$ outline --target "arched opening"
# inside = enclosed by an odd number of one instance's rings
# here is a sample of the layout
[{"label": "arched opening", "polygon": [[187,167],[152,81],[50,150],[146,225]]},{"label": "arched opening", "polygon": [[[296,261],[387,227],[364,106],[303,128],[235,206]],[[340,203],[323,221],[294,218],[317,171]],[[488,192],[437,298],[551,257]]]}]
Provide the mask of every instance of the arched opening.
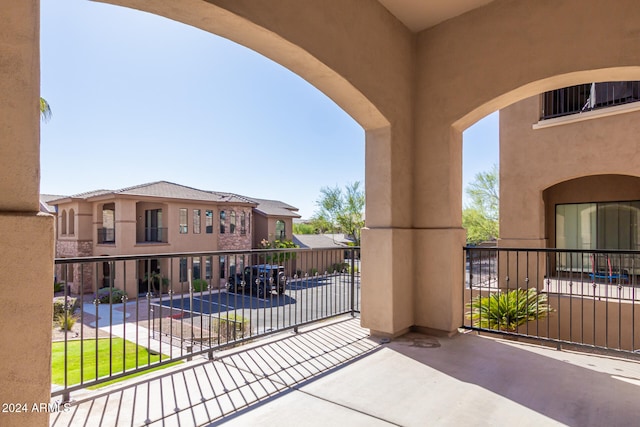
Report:
[{"label": "arched opening", "polygon": [[71,235],[75,235],[75,213],[74,209],[70,209],[69,211],[68,222],[68,234]]},{"label": "arched opening", "polygon": [[60,235],[64,236],[67,235],[67,211],[63,209],[60,218]]},{"label": "arched opening", "polygon": [[545,208],[545,227],[549,242],[549,247],[563,249],[640,250],[640,239],[638,233],[640,206],[640,177],[621,175],[597,175],[577,178],[556,184],[542,191]]},{"label": "arched opening", "polygon": [[275,238],[282,241],[286,239],[286,235],[285,222],[281,220],[277,220],[275,226]]}]

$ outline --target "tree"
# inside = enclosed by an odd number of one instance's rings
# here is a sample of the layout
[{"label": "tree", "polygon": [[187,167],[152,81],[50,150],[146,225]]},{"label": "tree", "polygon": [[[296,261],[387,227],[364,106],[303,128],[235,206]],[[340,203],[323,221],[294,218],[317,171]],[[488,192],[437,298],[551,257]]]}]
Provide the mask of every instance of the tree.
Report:
[{"label": "tree", "polygon": [[41,119],[46,122],[47,121],[51,118],[52,114],[52,112],[50,106],[46,100],[44,98],[40,97],[40,111]]},{"label": "tree", "polygon": [[345,186],[344,190],[337,186],[332,188],[328,187],[321,188],[320,193],[320,198],[315,202],[319,209],[312,220],[312,224],[322,232],[327,231],[340,231],[354,239],[358,246],[360,243],[360,231],[364,224],[364,215],[365,199],[364,190],[361,186],[361,182],[357,181]]},{"label": "tree", "polygon": [[296,234],[316,234],[316,228],[313,224],[309,223],[293,223],[293,233]]},{"label": "tree", "polygon": [[495,239],[499,236],[499,177],[497,165],[494,164],[490,171],[477,173],[475,180],[467,187],[466,192],[471,201],[469,206],[464,208],[462,214],[462,224],[467,232],[467,242],[471,244],[476,244],[483,241]]}]

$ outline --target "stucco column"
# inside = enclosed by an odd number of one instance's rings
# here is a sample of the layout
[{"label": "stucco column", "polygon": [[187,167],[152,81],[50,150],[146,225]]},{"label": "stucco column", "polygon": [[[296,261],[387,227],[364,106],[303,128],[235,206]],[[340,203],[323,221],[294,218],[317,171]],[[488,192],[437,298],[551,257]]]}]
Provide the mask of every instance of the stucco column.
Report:
[{"label": "stucco column", "polygon": [[411,140],[408,133],[403,132],[402,127],[396,126],[366,132],[366,192],[367,196],[366,215],[366,228],[362,230],[362,256],[361,289],[362,299],[361,320],[362,326],[371,329],[373,334],[396,336],[406,332],[414,323],[413,300],[414,295],[413,264],[413,233],[410,226],[411,214],[411,167],[410,154]]},{"label": "stucco column", "polygon": [[461,189],[462,137],[461,132],[455,129],[445,120],[425,120],[418,130],[414,156],[416,181],[414,191],[414,229],[415,295],[415,327],[446,332],[454,332],[462,323],[462,301],[464,265],[462,248],[466,239],[465,231],[461,227]]},{"label": "stucco column", "polygon": [[0,426],[48,426],[48,413],[34,412],[32,405],[49,402],[51,385],[51,336],[53,281],[53,216],[39,214],[39,111],[38,107],[39,87],[39,0],[0,2],[0,100],[0,281],[2,285],[0,321],[0,403],[26,403],[26,413],[14,413],[0,412]]}]

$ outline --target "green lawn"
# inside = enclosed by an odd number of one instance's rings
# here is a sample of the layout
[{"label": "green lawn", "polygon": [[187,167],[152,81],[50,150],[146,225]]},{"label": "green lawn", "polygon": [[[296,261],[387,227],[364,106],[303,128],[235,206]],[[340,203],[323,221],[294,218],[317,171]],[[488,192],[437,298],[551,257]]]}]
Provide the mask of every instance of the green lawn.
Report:
[{"label": "green lawn", "polygon": [[[138,356],[138,367],[159,361],[161,356],[163,361],[170,357],[163,355],[149,354],[143,346],[137,346],[132,342],[119,338],[106,338],[97,340],[98,354],[98,378],[109,375],[110,366],[109,361],[111,356],[111,366],[112,374],[118,374],[127,369],[132,369],[136,367],[136,352]],[[67,368],[68,372],[67,387],[81,383],[81,350],[83,355],[82,360],[83,370],[82,375],[84,383],[96,379],[96,339],[67,341]],[[65,379],[64,373],[65,365],[65,347],[64,342],[52,342],[52,383],[59,385],[64,385]],[[99,387],[169,366],[177,364],[182,362],[174,362],[174,363],[130,375],[108,383],[99,384]],[[112,346],[110,352],[110,342]]]}]

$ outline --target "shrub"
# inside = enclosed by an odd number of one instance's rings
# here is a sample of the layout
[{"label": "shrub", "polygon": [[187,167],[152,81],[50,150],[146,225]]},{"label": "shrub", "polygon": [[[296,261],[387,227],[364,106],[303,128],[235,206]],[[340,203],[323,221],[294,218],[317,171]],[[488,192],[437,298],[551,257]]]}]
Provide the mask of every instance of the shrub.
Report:
[{"label": "shrub", "polygon": [[61,282],[54,282],[54,293],[61,292],[63,289],[63,285],[65,285]]},{"label": "shrub", "polygon": [[227,342],[243,338],[249,334],[250,324],[249,319],[237,314],[227,313],[218,318],[219,322],[215,322],[213,325],[218,337],[224,342]]},{"label": "shrub", "polygon": [[313,276],[317,274],[318,272],[317,268],[311,268],[309,271],[309,276]]},{"label": "shrub", "polygon": [[144,279],[148,285],[148,290],[160,293],[166,293],[169,288],[170,282],[168,278],[163,276],[158,272],[153,272],[153,273],[145,275]]},{"label": "shrub", "polygon": [[126,296],[125,292],[120,289],[116,288],[102,288],[97,291],[96,299],[98,299],[100,303],[112,303],[114,304],[123,302],[122,298],[125,294]]},{"label": "shrub", "polygon": [[339,272],[348,271],[349,269],[349,264],[344,262],[342,263],[335,263],[330,267],[329,272]]},{"label": "shrub", "polygon": [[506,292],[497,292],[487,296],[478,296],[465,306],[471,310],[466,313],[466,317],[472,321],[474,326],[505,331],[516,331],[519,326],[529,321],[543,318],[554,311],[547,302],[547,294],[537,294],[536,289],[532,288],[527,290],[519,289]]},{"label": "shrub", "polygon": [[193,279],[192,282],[193,291],[195,292],[199,292],[206,291],[208,288],[208,283],[206,280],[202,279]]},{"label": "shrub", "polygon": [[55,321],[61,316],[59,315],[64,315],[65,311],[69,311],[73,314],[79,306],[79,302],[77,298],[68,296],[65,303],[65,297],[54,297],[53,300],[53,320]]},{"label": "shrub", "polygon": [[70,310],[66,310],[66,312],[59,314],[57,318],[57,322],[60,326],[60,329],[64,331],[70,331],[73,327],[77,320],[77,316]]}]

